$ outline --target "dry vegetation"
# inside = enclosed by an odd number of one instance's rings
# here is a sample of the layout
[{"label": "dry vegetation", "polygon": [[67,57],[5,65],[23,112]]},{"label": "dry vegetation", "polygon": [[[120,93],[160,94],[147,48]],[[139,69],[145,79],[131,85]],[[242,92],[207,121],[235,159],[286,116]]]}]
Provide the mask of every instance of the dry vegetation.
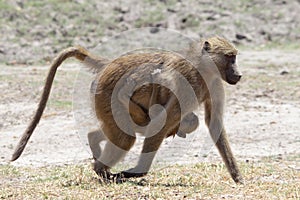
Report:
[{"label": "dry vegetation", "polygon": [[291,157],[282,159],[266,158],[262,161],[258,162],[250,162],[240,163],[242,171],[245,176],[246,185],[236,185],[229,176],[224,165],[219,163],[204,163],[193,165],[176,165],[160,167],[156,166],[156,172],[151,172],[147,177],[143,178],[132,179],[122,184],[111,183],[107,184],[101,182],[87,164],[36,168],[14,167],[7,165],[0,166],[1,184],[0,195],[0,199],[300,199],[300,171],[296,167],[296,163],[300,158]]}]

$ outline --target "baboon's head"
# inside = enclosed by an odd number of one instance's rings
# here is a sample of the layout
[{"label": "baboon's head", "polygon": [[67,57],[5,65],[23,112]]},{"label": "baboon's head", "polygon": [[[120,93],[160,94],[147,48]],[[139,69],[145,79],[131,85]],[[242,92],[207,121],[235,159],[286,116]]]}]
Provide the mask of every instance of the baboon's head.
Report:
[{"label": "baboon's head", "polygon": [[230,84],[235,84],[241,79],[242,75],[238,70],[237,68],[236,59],[237,52],[238,52],[236,48],[226,40],[224,38],[216,37],[212,37],[203,42],[203,50],[207,51],[214,62],[216,64],[221,75],[223,80]]}]

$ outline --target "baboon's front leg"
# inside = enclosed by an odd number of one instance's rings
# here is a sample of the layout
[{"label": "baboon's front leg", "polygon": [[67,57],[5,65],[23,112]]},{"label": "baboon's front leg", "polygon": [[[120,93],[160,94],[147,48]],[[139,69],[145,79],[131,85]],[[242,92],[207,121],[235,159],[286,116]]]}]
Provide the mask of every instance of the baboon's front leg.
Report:
[{"label": "baboon's front leg", "polygon": [[125,171],[121,172],[121,176],[125,178],[136,177],[140,177],[146,175],[150,169],[151,165],[156,154],[162,142],[165,137],[165,134],[161,133],[159,133],[149,138],[145,138],[142,151],[139,158],[138,163],[135,167]]},{"label": "baboon's front leg", "polygon": [[208,99],[205,103],[205,119],[206,123],[209,128],[209,132],[221,155],[230,174],[233,179],[236,183],[243,183],[243,179],[237,164],[230,147],[225,129],[224,130],[223,121],[222,110],[220,110],[224,108],[219,108],[217,103],[215,104],[213,109],[211,103]]}]

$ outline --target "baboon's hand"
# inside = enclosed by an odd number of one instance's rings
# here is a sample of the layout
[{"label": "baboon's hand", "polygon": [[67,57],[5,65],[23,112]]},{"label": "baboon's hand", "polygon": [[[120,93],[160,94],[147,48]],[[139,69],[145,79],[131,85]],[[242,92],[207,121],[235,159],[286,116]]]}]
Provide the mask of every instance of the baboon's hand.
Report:
[{"label": "baboon's hand", "polygon": [[135,172],[138,171],[134,168],[130,168],[132,169],[129,169],[125,171],[119,172],[121,173],[116,174],[117,177],[126,178],[140,177],[144,176],[149,172]]}]

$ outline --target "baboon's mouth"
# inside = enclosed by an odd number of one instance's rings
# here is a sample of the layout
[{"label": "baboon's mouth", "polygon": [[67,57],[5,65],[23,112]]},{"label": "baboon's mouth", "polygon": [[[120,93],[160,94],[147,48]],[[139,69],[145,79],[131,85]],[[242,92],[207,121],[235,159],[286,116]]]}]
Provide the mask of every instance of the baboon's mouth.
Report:
[{"label": "baboon's mouth", "polygon": [[238,84],[237,83],[237,81],[238,83],[241,78],[241,76],[235,76],[233,77],[227,78],[226,82],[232,85]]}]

